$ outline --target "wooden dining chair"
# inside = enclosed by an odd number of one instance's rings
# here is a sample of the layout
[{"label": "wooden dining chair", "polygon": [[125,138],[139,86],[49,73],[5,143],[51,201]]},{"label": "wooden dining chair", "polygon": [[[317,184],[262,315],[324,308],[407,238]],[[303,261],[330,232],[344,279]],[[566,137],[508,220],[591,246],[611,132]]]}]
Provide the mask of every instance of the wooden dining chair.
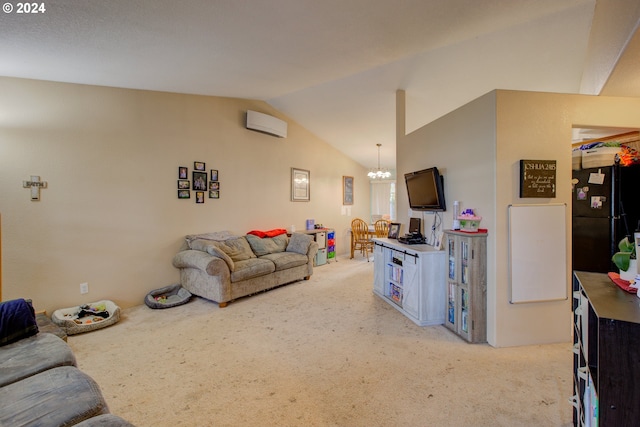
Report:
[{"label": "wooden dining chair", "polygon": [[385,238],[388,237],[389,229],[389,221],[382,219],[376,221],[374,225],[375,231],[375,236],[377,237],[381,237]]},{"label": "wooden dining chair", "polygon": [[371,238],[369,231],[368,225],[363,219],[357,218],[351,221],[351,229],[353,236],[354,247],[354,251],[359,250],[364,257],[365,255],[368,262],[369,260],[368,256],[369,252],[373,253],[374,244]]}]

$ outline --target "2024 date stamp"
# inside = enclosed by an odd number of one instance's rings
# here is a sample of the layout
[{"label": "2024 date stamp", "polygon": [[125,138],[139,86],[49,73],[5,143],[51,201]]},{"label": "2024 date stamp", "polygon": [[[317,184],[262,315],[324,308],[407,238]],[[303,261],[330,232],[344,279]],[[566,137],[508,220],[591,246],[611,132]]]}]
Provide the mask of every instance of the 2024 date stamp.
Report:
[{"label": "2024 date stamp", "polygon": [[3,12],[7,14],[15,13],[16,14],[41,14],[46,13],[46,6],[44,2],[27,2],[23,3],[21,2],[15,3],[5,2],[2,6]]}]

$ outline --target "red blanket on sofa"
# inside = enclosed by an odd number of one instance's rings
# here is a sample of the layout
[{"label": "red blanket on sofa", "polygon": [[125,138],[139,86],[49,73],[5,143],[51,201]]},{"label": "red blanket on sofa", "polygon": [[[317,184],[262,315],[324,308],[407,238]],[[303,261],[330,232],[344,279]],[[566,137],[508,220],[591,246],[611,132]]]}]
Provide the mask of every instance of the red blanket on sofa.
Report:
[{"label": "red blanket on sofa", "polygon": [[274,237],[282,234],[286,234],[287,233],[286,229],[283,229],[279,228],[281,229],[276,229],[265,231],[253,230],[248,232],[247,234],[250,234],[255,235],[261,238],[270,237]]}]

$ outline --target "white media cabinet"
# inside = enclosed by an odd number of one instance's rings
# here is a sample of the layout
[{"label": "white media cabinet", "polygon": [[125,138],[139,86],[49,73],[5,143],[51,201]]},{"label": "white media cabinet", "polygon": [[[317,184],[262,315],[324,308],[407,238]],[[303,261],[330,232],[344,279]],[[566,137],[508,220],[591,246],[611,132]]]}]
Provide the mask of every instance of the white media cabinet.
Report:
[{"label": "white media cabinet", "polygon": [[382,238],[374,238],[374,281],[373,292],[414,322],[420,326],[444,324],[445,319],[446,261],[446,252],[425,244],[411,245],[403,244],[394,239]]}]

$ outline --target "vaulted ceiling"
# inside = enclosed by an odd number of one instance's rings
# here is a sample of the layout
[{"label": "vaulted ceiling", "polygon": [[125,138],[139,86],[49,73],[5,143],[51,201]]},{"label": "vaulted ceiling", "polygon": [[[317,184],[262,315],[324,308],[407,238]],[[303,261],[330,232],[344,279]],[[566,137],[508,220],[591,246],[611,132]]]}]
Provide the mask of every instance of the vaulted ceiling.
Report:
[{"label": "vaulted ceiling", "polygon": [[640,97],[640,38],[638,31],[640,4],[637,0],[149,0],[47,0],[41,13],[17,14],[17,2],[9,1],[14,10],[0,13],[0,75],[5,76],[119,87],[264,100],[366,167],[377,165],[377,143],[382,144],[382,165],[392,168],[395,163],[395,94],[398,89],[406,90],[408,133],[493,89],[507,89]]}]

